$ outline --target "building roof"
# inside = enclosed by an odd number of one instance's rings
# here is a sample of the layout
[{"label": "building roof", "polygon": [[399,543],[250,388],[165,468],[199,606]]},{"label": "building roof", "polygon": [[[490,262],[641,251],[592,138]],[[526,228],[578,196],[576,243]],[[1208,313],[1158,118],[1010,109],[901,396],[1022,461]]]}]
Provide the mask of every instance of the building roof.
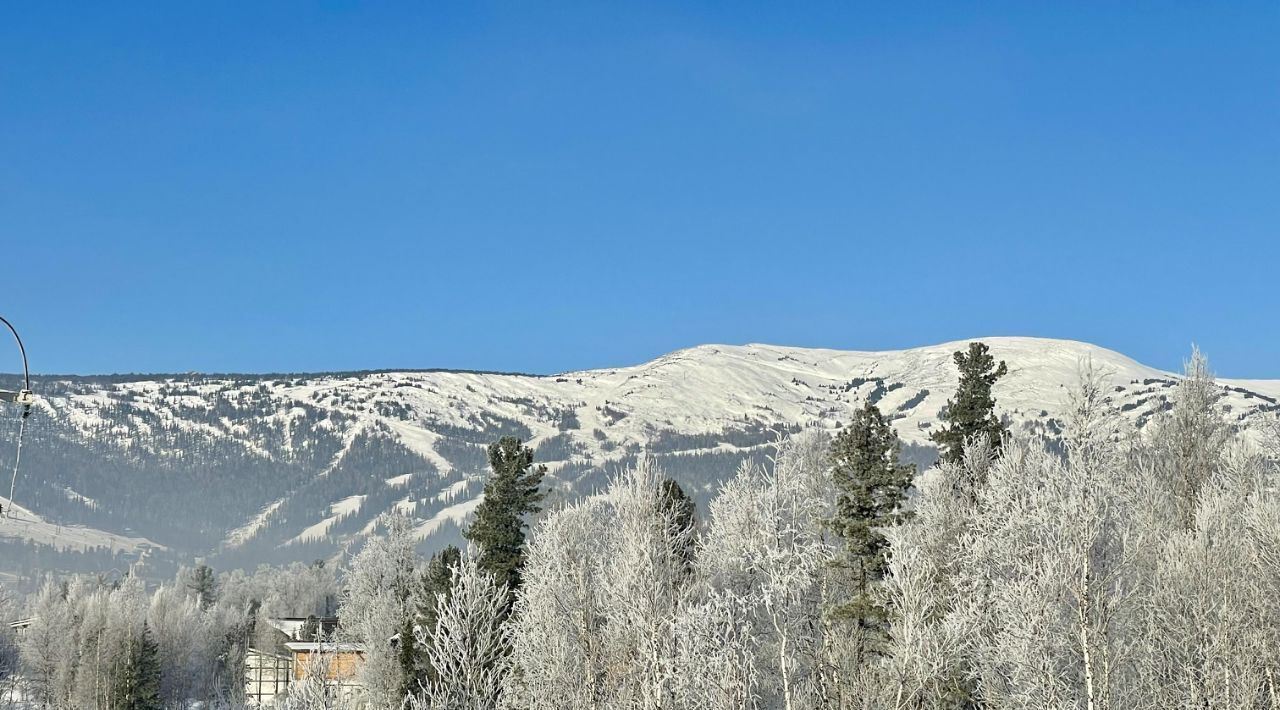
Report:
[{"label": "building roof", "polygon": [[349,653],[354,652],[363,653],[365,649],[363,644],[348,642],[288,642],[284,645],[291,651],[297,653],[334,652]]},{"label": "building roof", "polygon": [[319,630],[330,631],[337,627],[338,621],[336,617],[273,617],[266,619],[267,623],[291,638],[296,639],[302,628],[310,621],[315,622]]},{"label": "building roof", "polygon": [[247,649],[247,654],[282,659],[288,659],[290,656],[273,652],[272,651],[262,650],[253,646],[249,646]]}]

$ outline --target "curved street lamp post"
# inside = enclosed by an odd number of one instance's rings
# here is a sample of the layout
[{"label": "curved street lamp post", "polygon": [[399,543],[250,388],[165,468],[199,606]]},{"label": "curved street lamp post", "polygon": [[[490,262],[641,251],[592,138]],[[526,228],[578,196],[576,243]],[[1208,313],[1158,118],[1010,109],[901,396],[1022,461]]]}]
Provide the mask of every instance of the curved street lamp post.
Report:
[{"label": "curved street lamp post", "polygon": [[26,422],[31,413],[35,399],[31,389],[29,368],[25,348],[16,329],[7,319],[0,317],[0,322],[9,329],[17,343],[21,354],[23,365],[23,389],[16,392],[0,390],[0,403],[14,404],[22,407],[21,418],[18,435],[16,451],[7,508],[0,511],[0,515],[11,516],[14,506],[14,495],[21,457],[23,440],[25,433]]}]

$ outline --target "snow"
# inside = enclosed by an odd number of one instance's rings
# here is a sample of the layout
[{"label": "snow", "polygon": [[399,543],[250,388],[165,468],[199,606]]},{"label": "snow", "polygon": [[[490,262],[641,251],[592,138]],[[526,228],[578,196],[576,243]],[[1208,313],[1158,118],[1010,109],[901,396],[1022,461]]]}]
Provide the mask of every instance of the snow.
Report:
[{"label": "snow", "polygon": [[[267,418],[280,424],[281,442],[250,441],[244,420],[232,416],[215,426],[185,416],[235,392],[253,390],[233,380],[202,380],[185,386],[199,395],[161,395],[160,382],[141,380],[50,400],[47,406],[86,436],[99,436],[106,421],[99,412],[127,401],[170,427],[234,440],[264,458],[292,454],[290,429],[311,408],[341,414],[314,425],[341,435],[344,445],[321,476],[340,462],[362,431],[388,430],[398,441],[433,464],[442,478],[453,474],[453,466],[437,448],[451,428],[477,429],[477,418],[500,416],[528,428],[531,445],[558,435],[561,413],[573,411],[580,425],[569,433],[585,458],[605,467],[631,444],[645,450],[663,430],[699,435],[781,424],[815,425],[832,430],[876,391],[879,405],[907,442],[923,443],[957,384],[953,352],[967,348],[969,340],[883,352],[800,348],[761,344],[696,346],[632,366],[539,376],[450,372],[400,372],[289,378],[298,383],[265,381],[273,409]],[[1128,415],[1138,421],[1150,416],[1176,375],[1140,364],[1119,353],[1077,341],[1016,337],[983,337],[995,357],[1008,362],[1011,372],[994,388],[999,410],[1017,421],[1061,418],[1065,397],[1084,358],[1110,375],[1115,403],[1129,405]],[[391,507],[420,517],[419,536],[427,535],[449,520],[462,522],[480,499],[467,497],[474,481],[462,480],[443,486],[420,505],[405,498]],[[1222,380],[1230,388],[1225,401],[1247,429],[1280,398],[1280,380]],[[297,532],[296,541],[323,538],[338,518],[360,509],[364,497],[352,495],[330,502],[324,519]],[[238,545],[258,534],[284,499],[268,505],[226,537],[228,545]],[[110,431],[111,438],[148,444],[142,421]],[[388,487],[408,486],[413,474],[408,472],[383,479]],[[378,414],[383,403],[410,414]],[[605,432],[610,449],[592,435],[595,428]],[[735,450],[737,445],[719,443],[714,450]]]},{"label": "snow", "polygon": [[412,473],[408,473],[386,479],[385,480],[386,485],[390,487],[398,487],[407,485],[413,475]]},{"label": "snow", "polygon": [[452,464],[435,450],[434,443],[438,437],[434,433],[408,423],[397,421],[387,422],[392,430],[399,435],[403,444],[412,451],[422,456],[432,463],[441,474],[446,474],[452,470]]},{"label": "snow", "polygon": [[87,507],[94,510],[100,506],[97,501],[81,494],[68,487],[64,487],[64,492],[68,499],[80,502]]},{"label": "snow", "polygon": [[422,540],[429,536],[450,520],[461,525],[482,501],[483,495],[473,499],[450,506],[438,512],[435,516],[416,527],[414,531],[415,539]]},{"label": "snow", "polygon": [[226,538],[226,542],[229,546],[234,547],[243,544],[253,537],[262,527],[276,510],[284,503],[284,499],[278,499],[261,510],[256,516],[243,526],[232,531]]},{"label": "snow", "polygon": [[361,495],[352,495],[330,505],[330,515],[321,521],[306,528],[290,542],[307,542],[321,539],[326,536],[330,527],[344,516],[357,512],[367,496]]},{"label": "snow", "polygon": [[333,514],[339,516],[350,514],[358,511],[366,496],[362,495],[353,495],[342,500],[332,505],[330,509]]},{"label": "snow", "polygon": [[442,502],[450,502],[466,491],[470,483],[470,480],[463,480],[454,483],[447,487],[435,496],[435,500]]},{"label": "snow", "polygon": [[4,506],[5,516],[0,518],[0,537],[15,538],[49,546],[60,550],[84,550],[97,547],[104,547],[116,552],[131,552],[146,548],[166,549],[146,538],[124,536],[85,526],[65,525],[49,522],[21,505],[12,505],[7,498],[0,497],[0,504]]}]

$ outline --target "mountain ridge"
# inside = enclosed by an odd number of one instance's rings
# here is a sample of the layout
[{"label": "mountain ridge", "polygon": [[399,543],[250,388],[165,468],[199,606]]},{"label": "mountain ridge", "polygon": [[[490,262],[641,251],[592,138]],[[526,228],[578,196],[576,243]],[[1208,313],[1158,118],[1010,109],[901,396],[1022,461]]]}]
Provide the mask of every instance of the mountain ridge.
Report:
[{"label": "mountain ridge", "polygon": [[[41,380],[42,395],[16,500],[44,525],[40,543],[50,547],[47,524],[101,530],[114,548],[122,539],[171,550],[174,557],[211,556],[230,566],[329,555],[370,533],[378,514],[394,509],[413,517],[425,547],[457,542],[461,527],[478,502],[485,474],[484,446],[504,434],[522,437],[548,466],[553,500],[568,500],[603,484],[608,471],[650,454],[703,501],[744,460],[760,460],[779,437],[807,427],[835,431],[853,408],[872,400],[893,420],[913,460],[926,465],[932,456],[929,440],[940,410],[956,388],[953,353],[980,339],[1011,369],[995,388],[998,410],[1016,427],[1053,436],[1060,430],[1064,396],[1085,359],[1110,375],[1114,403],[1140,428],[1166,408],[1177,375],[1141,364],[1123,354],[1080,341],[1024,337],[988,337],[892,351],[853,351],[763,344],[707,344],[686,348],[634,365],[539,375],[437,369],[215,376],[200,374],[111,379],[91,376]],[[1249,437],[1262,416],[1280,410],[1280,380],[1221,380],[1224,413]],[[13,522],[0,521],[0,542],[36,541]],[[0,436],[0,452],[13,442],[7,432]]]}]

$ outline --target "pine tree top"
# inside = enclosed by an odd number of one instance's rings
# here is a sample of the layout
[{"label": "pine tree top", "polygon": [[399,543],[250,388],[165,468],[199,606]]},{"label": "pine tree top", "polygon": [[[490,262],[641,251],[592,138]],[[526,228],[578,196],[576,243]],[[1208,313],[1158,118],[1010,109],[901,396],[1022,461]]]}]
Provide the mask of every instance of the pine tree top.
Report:
[{"label": "pine tree top", "polygon": [[992,388],[997,381],[1009,372],[1005,361],[996,362],[985,342],[971,342],[967,351],[957,351],[953,357],[959,371],[959,382],[956,395],[948,401],[940,416],[945,426],[929,437],[944,448],[940,455],[944,461],[958,463],[962,461],[966,444],[973,436],[984,435],[988,437],[995,451],[999,451],[1007,429],[995,412],[996,401],[992,395]]},{"label": "pine tree top", "polygon": [[522,565],[526,523],[525,517],[541,511],[539,504],[545,495],[540,488],[546,467],[534,464],[533,450],[516,437],[503,437],[488,448],[488,458],[492,472],[485,485],[483,499],[477,507],[474,521],[463,535],[480,548],[479,564],[483,570],[493,575],[499,584],[506,584],[512,591],[520,585],[519,569]]}]

